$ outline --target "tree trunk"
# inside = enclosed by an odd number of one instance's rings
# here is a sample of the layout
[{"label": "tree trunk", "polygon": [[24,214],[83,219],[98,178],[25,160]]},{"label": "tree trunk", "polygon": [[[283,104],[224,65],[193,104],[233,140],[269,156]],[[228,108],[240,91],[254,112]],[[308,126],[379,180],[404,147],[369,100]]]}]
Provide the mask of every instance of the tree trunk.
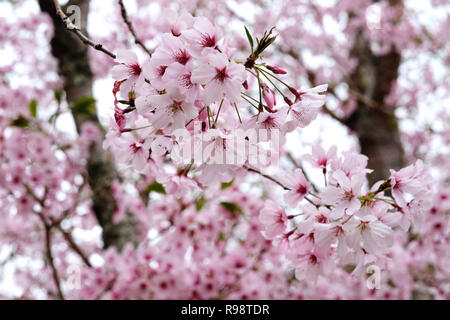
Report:
[{"label": "tree trunk", "polygon": [[[102,146],[104,131],[95,112],[87,114],[83,114],[72,112],[78,133],[86,122],[92,122],[101,130],[102,136],[99,140],[92,143],[86,169],[88,177],[88,182],[92,191],[92,208],[103,231],[102,236],[105,248],[115,246],[120,250],[127,243],[137,244],[137,235],[135,219],[130,215],[120,223],[114,224],[113,215],[117,207],[116,201],[111,192],[111,188],[113,181],[120,178],[115,168],[112,155],[104,150]],[[72,104],[82,97],[92,97],[93,75],[89,64],[88,53],[88,47],[84,44],[71,32],[66,29],[59,16],[56,15],[56,9],[52,0],[38,0],[41,10],[51,16],[54,28],[54,33],[51,43],[52,54],[58,61],[58,71],[64,82],[64,89],[68,104]],[[89,12],[89,0],[71,0],[62,10],[73,4],[80,8],[81,15],[80,19],[82,32],[87,35],[87,19]]]},{"label": "tree trunk", "polygon": [[386,55],[377,56],[372,53],[369,42],[363,35],[362,30],[357,37],[351,53],[353,56],[357,57],[359,64],[350,77],[348,84],[351,90],[361,93],[365,99],[359,99],[356,111],[346,122],[350,129],[356,132],[360,142],[361,152],[369,158],[367,166],[375,171],[368,176],[370,184],[389,177],[389,169],[400,169],[404,164],[404,154],[396,117],[391,112],[395,109],[384,106],[384,99],[390,92],[393,81],[397,79],[401,56],[393,47]]}]

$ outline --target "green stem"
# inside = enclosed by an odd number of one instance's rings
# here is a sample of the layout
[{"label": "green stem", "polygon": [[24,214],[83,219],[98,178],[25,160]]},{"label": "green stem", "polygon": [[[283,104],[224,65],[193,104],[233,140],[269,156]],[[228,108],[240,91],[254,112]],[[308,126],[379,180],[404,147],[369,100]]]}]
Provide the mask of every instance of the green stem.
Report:
[{"label": "green stem", "polygon": [[243,92],[240,93],[242,94],[249,98],[253,100],[253,101],[258,103],[259,101],[251,96]]},{"label": "green stem", "polygon": [[253,107],[259,111],[259,108],[250,101],[244,96],[242,95],[241,97],[246,101]]},{"label": "green stem", "polygon": [[130,128],[126,131],[130,132],[139,130],[144,129],[151,127],[151,125],[148,125],[146,126],[134,128]]},{"label": "green stem", "polygon": [[257,67],[256,67],[258,70],[266,73],[270,76],[272,77],[284,85],[289,89],[292,87],[287,84],[282,80],[277,77],[268,71],[262,70],[261,68]]},{"label": "green stem", "polygon": [[284,94],[274,83],[266,74],[266,72],[261,69],[259,69],[263,75],[272,85],[283,97],[284,99],[286,96]]},{"label": "green stem", "polygon": [[214,122],[214,125],[215,127],[218,120],[219,115],[224,101],[224,99],[222,99],[217,113],[216,118]]},{"label": "green stem", "polygon": [[[198,117],[198,116],[192,119],[187,123],[185,124],[185,128],[186,127],[194,120]],[[199,116],[201,112],[204,112],[202,111],[206,108],[204,106],[199,112]]]},{"label": "green stem", "polygon": [[211,111],[209,106],[207,107],[208,117],[208,124],[210,130],[211,128]]},{"label": "green stem", "polygon": [[261,81],[259,75],[259,73],[257,73],[257,77],[259,90],[259,103],[258,108],[259,112],[262,112],[263,111],[262,94]]},{"label": "green stem", "polygon": [[321,207],[320,206],[320,205],[317,204],[312,201],[312,200],[305,196],[304,199],[306,200],[317,208]]},{"label": "green stem", "polygon": [[241,125],[242,123],[242,122],[239,111],[238,110],[236,103],[234,103],[234,106],[240,122]]}]

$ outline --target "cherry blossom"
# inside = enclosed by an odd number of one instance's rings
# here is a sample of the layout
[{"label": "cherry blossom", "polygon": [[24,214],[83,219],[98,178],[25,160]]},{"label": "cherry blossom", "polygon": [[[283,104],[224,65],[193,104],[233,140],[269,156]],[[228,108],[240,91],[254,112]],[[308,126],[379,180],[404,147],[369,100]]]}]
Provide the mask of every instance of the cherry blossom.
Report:
[{"label": "cherry blossom", "polygon": [[375,254],[387,246],[392,246],[392,229],[381,222],[375,217],[370,215],[368,215],[359,219],[355,219],[343,226],[348,235],[347,241],[351,247],[359,247],[361,239],[362,238],[363,245],[362,246],[367,252]]},{"label": "cherry blossom", "polygon": [[290,112],[293,118],[291,121],[295,127],[299,126],[303,128],[310,124],[314,120],[315,120],[319,112],[320,108],[324,105],[325,101],[325,96],[320,94],[326,91],[328,85],[322,85],[303,91],[295,92],[296,98],[299,100],[293,104],[290,108]]},{"label": "cherry blossom", "polygon": [[225,95],[227,99],[232,102],[236,102],[240,95],[240,89],[242,84],[245,80],[245,75],[244,66],[228,61],[227,57],[223,54],[217,53],[209,56],[208,64],[205,64],[197,68],[191,75],[191,81],[200,84],[205,85],[204,89],[202,93],[202,97],[206,103],[210,103],[220,101]]},{"label": "cherry blossom", "polygon": [[[369,2],[338,1],[334,7],[308,3],[300,6],[295,0],[246,3],[253,11],[252,18],[226,2],[168,2],[142,0],[128,18],[135,30],[130,30],[118,5],[112,5],[106,32],[90,27],[83,42],[71,37],[85,30],[67,29],[56,13],[20,2],[8,4],[15,16],[0,21],[3,32],[0,41],[8,57],[1,65],[0,112],[0,260],[0,298],[25,299],[449,299],[449,222],[450,198],[448,148],[450,115],[444,107],[448,99],[446,48],[449,22],[433,12],[433,28],[422,21],[423,7],[380,0],[381,28],[369,28],[366,17]],[[381,269],[381,287],[372,289],[366,283],[373,267]],[[91,4],[97,23],[103,23],[103,5]],[[98,94],[100,83],[110,83],[111,90]],[[61,35],[72,50],[57,48]],[[434,1],[435,11],[445,12],[444,2]],[[80,283],[71,283],[78,270]],[[12,290],[2,283],[15,283]]]},{"label": "cherry blossom", "polygon": [[303,158],[310,163],[313,167],[320,168],[324,171],[326,172],[327,167],[329,163],[336,159],[337,148],[336,146],[332,146],[326,153],[322,146],[318,145],[314,145],[312,148],[312,155],[308,154],[306,154]]},{"label": "cherry blossom", "polygon": [[112,76],[115,80],[124,82],[120,84],[121,90],[126,96],[130,91],[135,91],[136,86],[140,86],[144,80],[144,78],[141,65],[138,61],[136,54],[134,52],[123,49],[118,51],[116,60],[119,64],[113,67],[111,71]]},{"label": "cherry blossom", "polygon": [[221,30],[214,27],[212,23],[205,17],[200,17],[196,19],[193,25],[193,28],[188,30],[183,33],[183,36],[187,38],[193,45],[194,50],[199,54],[204,54],[204,49],[208,48],[214,50],[218,44],[222,37]]},{"label": "cherry blossom", "polygon": [[351,215],[361,208],[361,203],[358,197],[363,194],[361,189],[364,182],[364,175],[353,175],[350,180],[343,171],[339,170],[333,173],[333,178],[337,181],[338,187],[329,185],[323,194],[323,200],[327,203],[337,205],[333,213],[333,218],[340,218],[344,216],[344,214]]},{"label": "cherry blossom", "polygon": [[264,208],[261,212],[259,219],[266,227],[264,234],[268,239],[272,239],[275,236],[281,234],[285,230],[287,218],[286,214],[282,208],[274,202],[270,200],[267,201]]},{"label": "cherry blossom", "polygon": [[173,89],[164,94],[158,95],[153,95],[147,98],[147,103],[149,103],[150,109],[154,108],[155,112],[152,118],[152,124],[155,129],[162,129],[169,125],[173,129],[184,128],[186,122],[196,117],[198,113],[197,109],[193,104],[186,101],[184,95],[177,89]]},{"label": "cherry blossom", "polygon": [[285,194],[284,199],[291,207],[295,207],[302,200],[307,196],[310,190],[310,184],[304,175],[301,169],[296,169],[292,175],[285,176],[286,182],[286,186],[292,190]]}]

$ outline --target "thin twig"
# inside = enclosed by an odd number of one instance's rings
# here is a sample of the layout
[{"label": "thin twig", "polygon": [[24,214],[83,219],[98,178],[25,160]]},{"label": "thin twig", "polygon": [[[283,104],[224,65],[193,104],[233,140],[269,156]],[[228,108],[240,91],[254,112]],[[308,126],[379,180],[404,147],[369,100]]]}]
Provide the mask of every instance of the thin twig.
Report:
[{"label": "thin twig", "polygon": [[139,38],[136,33],[134,28],[130,20],[129,19],[123,0],[118,0],[119,4],[121,8],[121,13],[123,20],[127,26],[134,39],[135,44],[139,45],[151,58],[152,54],[150,50],[149,50]]},{"label": "thin twig", "polygon": [[88,258],[86,255],[76,243],[71,233],[69,232],[64,231],[60,225],[57,226],[57,227],[61,232],[71,248],[77,253],[85,264],[90,268],[92,267],[92,265],[88,259]]},{"label": "thin twig", "polygon": [[98,294],[94,300],[99,300],[108,292],[113,288],[117,280],[117,275],[115,275],[113,279],[110,280],[102,291]]},{"label": "thin twig", "polygon": [[65,300],[64,295],[61,288],[60,279],[57,270],[55,266],[53,257],[51,249],[51,227],[46,224],[45,220],[42,220],[45,230],[45,235],[46,253],[47,259],[52,270],[52,274],[55,285],[57,289],[58,295],[58,296],[61,300]]},{"label": "thin twig", "polygon": [[63,11],[60,6],[58,0],[53,0],[53,2],[56,8],[56,12],[57,14],[65,25],[67,30],[73,32],[81,41],[87,45],[91,46],[93,48],[106,54],[114,59],[117,57],[114,53],[103,47],[103,45],[99,43],[96,43],[90,39],[85,35],[81,32],[80,28],[73,24]]},{"label": "thin twig", "polygon": [[[367,105],[368,107],[379,110],[384,113],[389,115],[393,115],[393,112],[387,109],[381,104],[375,101],[369,97],[363,94],[356,90],[352,89],[352,87],[355,87],[354,83],[352,79],[346,75],[343,75],[343,79],[348,85],[349,89],[349,93],[355,97],[359,101]],[[281,47],[278,47],[281,52],[286,54],[290,56],[304,67],[306,71],[308,80],[311,86],[316,86],[316,76],[313,70],[307,68],[304,64],[299,54],[292,50],[287,50]],[[334,119],[346,125],[346,120],[339,117],[333,112],[325,105],[323,107],[323,111]],[[335,97],[334,86],[329,86],[328,91],[332,92]]]},{"label": "thin twig", "polygon": [[242,122],[239,111],[238,110],[236,103],[234,103],[234,106],[238,117],[240,122],[241,125],[242,123]]},{"label": "thin twig", "polygon": [[285,190],[291,191],[292,190],[281,183],[281,182],[270,176],[265,174],[258,170],[253,168],[251,168],[247,166],[243,166],[244,168],[250,172],[253,172],[258,174],[274,182],[280,186]]},{"label": "thin twig", "polygon": [[[61,300],[65,299],[61,288],[59,276],[57,270],[55,266],[53,257],[51,249],[51,229],[52,227],[47,221],[42,213],[38,211],[34,211],[39,217],[44,227],[45,233],[45,238],[46,256],[49,264],[51,268],[52,272],[53,279],[58,292],[58,296]],[[46,188],[45,194],[43,198],[39,198],[27,184],[23,184],[29,194],[44,208],[45,206],[45,199],[47,192]]]},{"label": "thin twig", "polygon": [[286,153],[287,157],[294,166],[294,167],[299,168],[301,169],[304,174],[305,178],[310,182],[312,187],[315,192],[319,192],[319,190],[318,188],[313,182],[304,168],[304,166],[300,163],[298,163],[292,154],[293,153],[287,152]]},{"label": "thin twig", "polygon": [[[292,189],[288,187],[287,187],[282,183],[276,179],[271,176],[267,175],[256,169],[251,168],[247,166],[242,166],[250,172],[253,172],[258,174],[265,178],[266,178],[274,182],[280,186],[285,190],[288,191],[292,191]],[[317,204],[315,203],[310,199],[306,196],[303,198],[318,208],[320,207],[320,204]]]},{"label": "thin twig", "polygon": [[335,120],[341,123],[342,124],[346,125],[346,120],[338,116],[332,111],[328,108],[326,104],[325,103],[322,107],[323,112],[328,115]]},{"label": "thin twig", "polygon": [[216,126],[220,112],[224,101],[224,99],[222,99],[217,113],[216,116],[215,120],[214,121],[214,126]]}]

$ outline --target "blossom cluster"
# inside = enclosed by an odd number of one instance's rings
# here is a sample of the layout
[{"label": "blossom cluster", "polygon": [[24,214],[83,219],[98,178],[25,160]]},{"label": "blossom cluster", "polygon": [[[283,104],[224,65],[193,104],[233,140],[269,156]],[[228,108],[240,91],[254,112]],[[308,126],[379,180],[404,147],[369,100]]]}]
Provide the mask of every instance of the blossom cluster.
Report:
[{"label": "blossom cluster", "polygon": [[[325,100],[326,85],[300,91],[285,83],[279,76],[287,73],[282,68],[261,62],[263,51],[275,41],[276,36],[272,36],[272,30],[264,34],[253,49],[253,37],[248,33],[252,51],[246,60],[235,57],[236,50],[229,45],[230,41],[224,37],[222,30],[203,17],[193,17],[184,13],[171,28],[171,33],[162,34],[160,44],[149,59],[141,64],[134,52],[119,49],[116,60],[117,64],[112,70],[112,76],[116,80],[113,91],[115,98],[115,123],[109,133],[105,145],[123,153],[122,162],[130,163],[139,170],[145,171],[152,163],[171,153],[171,160],[189,145],[188,154],[183,157],[183,164],[195,170],[198,183],[202,186],[217,182],[228,182],[241,166],[251,164],[257,167],[264,167],[272,163],[267,161],[250,161],[258,157],[276,159],[286,133],[307,125],[316,118]],[[240,130],[243,132],[241,144],[236,145],[234,133]],[[278,146],[273,150],[269,150],[263,144],[268,141]],[[275,90],[281,95],[283,102],[278,104]],[[232,160],[224,161],[225,152]],[[202,138],[197,138],[199,132]]]},{"label": "blossom cluster", "polygon": [[306,179],[301,169],[295,170],[293,174],[285,177],[285,185],[288,190],[284,198],[290,209],[294,209],[293,213],[287,214],[284,207],[272,200],[267,200],[264,208],[260,214],[260,221],[265,225],[264,236],[286,252],[295,270],[297,279],[312,279],[323,273],[329,273],[330,268],[336,266],[351,266],[353,274],[362,274],[370,264],[383,265],[388,260],[387,254],[393,243],[394,230],[399,228],[406,233],[413,223],[415,230],[420,230],[425,214],[431,208],[429,176],[420,160],[413,164],[399,171],[392,170],[391,175],[387,180],[378,182],[369,188],[366,186],[367,160],[365,156],[346,151],[341,158],[336,155],[336,147],[332,147],[326,154],[322,147],[315,146],[312,153],[304,156],[305,160],[323,173],[325,184],[322,188],[314,187]]},{"label": "blossom cluster", "polygon": [[[287,214],[279,201],[268,200],[259,217],[265,228],[262,234],[281,248],[296,269],[296,279],[311,279],[328,272],[333,265],[351,266],[354,274],[362,274],[368,265],[386,263],[387,253],[393,242],[393,230],[399,226],[406,233],[412,223],[417,225],[429,205],[426,196],[429,189],[428,176],[420,161],[397,172],[393,170],[390,178],[367,188],[366,175],[372,171],[366,168],[368,160],[365,156],[350,152],[343,153],[343,157],[338,157],[336,146],[326,152],[319,146],[314,147],[312,155],[305,155],[305,160],[322,171],[325,183],[322,189],[313,185],[299,168],[279,179],[264,174],[248,159],[255,154],[247,154],[231,143],[230,133],[242,129],[263,129],[272,134],[275,130],[281,135],[281,146],[286,133],[305,127],[313,121],[324,104],[327,85],[299,91],[278,77],[287,72],[280,67],[259,63],[263,51],[276,40],[271,30],[258,39],[256,48],[249,32],[245,29],[252,53],[244,60],[237,59],[222,32],[204,17],[195,18],[185,14],[182,24],[173,26],[170,34],[164,34],[159,45],[149,60],[141,64],[132,51],[120,51],[117,59],[118,65],[113,68],[115,104],[115,123],[106,144],[122,153],[123,160],[142,172],[151,170],[157,180],[178,196],[197,189],[203,190],[217,182],[228,182],[244,169],[259,173],[275,181],[285,189],[284,201],[295,213]],[[175,160],[171,151],[187,144],[196,143],[194,136],[199,131],[209,138],[199,141],[200,149],[222,155],[221,151],[234,152],[242,160],[230,164],[212,160],[212,155],[196,162],[195,147],[184,167],[176,169],[176,175],[164,172],[162,162],[169,155]],[[269,142],[271,138],[258,133],[256,143]],[[188,131],[188,136],[178,140],[177,130]],[[253,96],[249,83],[253,83],[259,98]],[[283,106],[276,102],[279,95],[283,98]],[[121,108],[118,104],[125,104],[127,108]],[[120,94],[124,100],[116,98]]]},{"label": "blossom cluster", "polygon": [[[107,18],[118,24],[100,37],[91,31],[92,40],[118,54],[114,75],[115,112],[104,145],[114,151],[119,174],[110,186],[95,160],[103,140],[101,127],[92,115],[94,99],[82,98],[79,105],[59,89],[65,79],[56,77],[58,62],[50,53],[52,22],[46,14],[31,13],[19,1],[16,20],[1,19],[0,24],[5,31],[0,37],[3,52],[9,57],[0,68],[0,272],[0,298],[33,299],[377,299],[450,299],[449,260],[450,164],[447,146],[450,140],[450,117],[446,109],[430,115],[425,122],[419,113],[409,112],[418,109],[424,96],[428,113],[430,100],[440,101],[448,88],[421,54],[442,56],[449,20],[429,30],[404,13],[404,6],[382,1],[381,29],[367,29],[366,13],[371,1],[340,1],[333,7],[290,1],[251,2],[256,11],[250,27],[256,36],[277,23],[277,43],[269,31],[260,40],[244,32],[230,38],[219,26],[182,12],[183,8],[204,15],[230,30],[246,19],[224,1],[170,3],[160,0],[140,0],[139,6],[152,5],[152,10],[139,10],[131,19],[140,39],[155,53],[148,61],[119,48],[134,42],[118,13]],[[287,163],[280,162],[283,174],[253,165],[252,145],[262,146],[280,136],[279,157],[285,155],[284,141],[287,133],[307,126],[316,117],[325,99],[326,85],[298,91],[302,84],[331,83],[325,111],[339,121],[348,119],[361,106],[361,93],[365,93],[363,102],[377,108],[364,91],[355,92],[353,72],[366,56],[354,56],[354,45],[361,36],[370,42],[373,55],[386,54],[393,48],[405,55],[397,81],[379,83],[391,91],[384,101],[384,112],[395,108],[415,130],[402,133],[406,160],[422,158],[428,171],[438,174],[429,178],[421,161],[401,170],[386,173],[386,179],[370,186],[365,179],[373,180],[366,158],[354,152],[344,152],[340,145],[323,151],[318,142],[334,129],[329,118],[322,118],[327,130],[318,130],[312,153],[293,159],[297,168],[288,173]],[[112,224],[96,217],[96,177],[110,195],[111,221],[116,227],[135,220],[136,248],[128,244],[122,249],[106,245],[105,230]],[[88,56],[95,80],[109,74],[115,62],[92,49]],[[373,289],[366,282],[373,267],[382,267],[381,284]],[[244,132],[245,152],[230,144],[232,137]],[[78,136],[66,125],[72,114],[76,119]],[[235,162],[220,162],[220,156],[229,152],[235,156]],[[189,149],[188,156],[178,163],[173,156]],[[309,139],[312,127],[302,131],[302,143]],[[90,8],[97,15],[104,4],[99,1]],[[337,34],[329,33],[330,19],[335,22]],[[165,14],[151,15],[162,7]],[[417,82],[418,72],[426,81]],[[267,180],[251,175],[261,173]]]}]

